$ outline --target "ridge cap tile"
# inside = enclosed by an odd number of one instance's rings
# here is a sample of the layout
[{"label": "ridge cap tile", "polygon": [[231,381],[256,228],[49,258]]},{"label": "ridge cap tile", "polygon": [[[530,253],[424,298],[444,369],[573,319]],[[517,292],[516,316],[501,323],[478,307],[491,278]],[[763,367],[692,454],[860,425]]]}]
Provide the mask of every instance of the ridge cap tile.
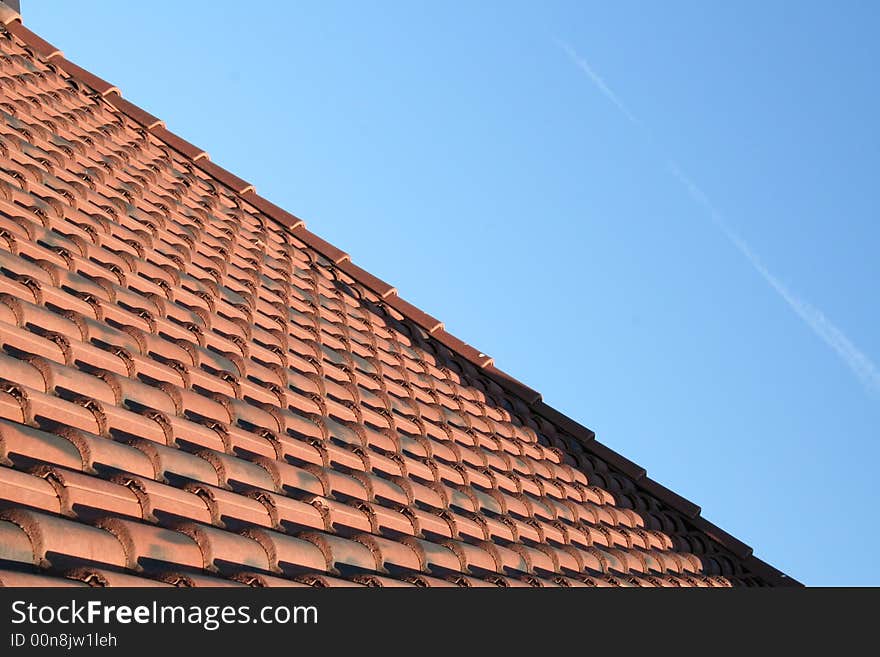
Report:
[{"label": "ridge cap tile", "polygon": [[240,178],[212,161],[206,157],[195,161],[195,165],[200,169],[228,187],[242,197],[248,192],[255,192],[254,186],[250,183]]},{"label": "ridge cap tile", "polygon": [[135,104],[122,97],[118,90],[115,89],[108,92],[104,97],[107,102],[130,118],[144,126],[148,130],[158,127],[164,127],[164,122]]},{"label": "ridge cap tile", "polygon": [[650,478],[646,476],[637,481],[637,485],[643,490],[651,493],[653,497],[661,501],[690,519],[694,519],[698,517],[701,511],[701,508],[675,492]]},{"label": "ridge cap tile", "polygon": [[646,469],[618,453],[596,439],[592,439],[584,444],[585,449],[601,459],[606,463],[624,474],[637,483],[641,480],[646,477],[647,473]]},{"label": "ridge cap tile", "polygon": [[375,293],[382,299],[392,296],[397,294],[397,289],[359,266],[355,264],[352,260],[348,259],[337,264],[338,268],[349,276]]},{"label": "ridge cap tile", "polygon": [[439,331],[444,331],[444,324],[439,320],[406,301],[395,292],[389,294],[385,299],[385,303],[396,310],[432,335]]},{"label": "ridge cap tile", "polygon": [[92,73],[80,67],[62,56],[58,56],[52,62],[72,78],[96,91],[100,96],[106,96],[111,93],[121,94],[120,89]]},{"label": "ridge cap tile", "polygon": [[537,408],[543,401],[542,394],[522,382],[506,372],[500,369],[493,363],[484,368],[485,373],[507,391],[520,397],[536,412],[538,412]]},{"label": "ridge cap tile", "polygon": [[62,51],[33,32],[23,24],[18,15],[18,20],[12,18],[5,26],[8,31],[22,41],[45,59],[50,60],[55,57],[63,57]]},{"label": "ridge cap tile", "polygon": [[303,220],[280,207],[253,191],[243,196],[245,201],[257,209],[270,217],[291,231],[295,231],[306,225]]},{"label": "ridge cap tile", "polygon": [[748,545],[738,539],[700,515],[697,515],[689,519],[691,524],[697,529],[719,544],[731,551],[737,558],[744,560],[753,556],[753,549]]},{"label": "ridge cap tile", "polygon": [[[190,143],[176,134],[168,130],[163,124],[150,128],[150,133],[186,157],[195,162],[203,158],[208,158],[207,152]],[[110,93],[115,89],[117,94],[118,92],[114,86],[106,93]]]},{"label": "ridge cap tile", "polygon": [[0,24],[7,26],[16,21],[21,21],[21,16],[19,12],[4,2],[0,1]]}]

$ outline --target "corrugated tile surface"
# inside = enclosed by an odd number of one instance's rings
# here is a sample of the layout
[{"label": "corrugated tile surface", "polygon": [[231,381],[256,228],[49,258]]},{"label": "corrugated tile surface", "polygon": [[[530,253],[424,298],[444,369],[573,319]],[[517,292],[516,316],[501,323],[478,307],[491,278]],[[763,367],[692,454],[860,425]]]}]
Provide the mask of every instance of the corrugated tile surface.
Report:
[{"label": "corrugated tile surface", "polygon": [[0,34],[0,566],[2,585],[287,586],[711,586],[780,583],[780,575],[751,556],[750,549],[718,530],[711,537],[697,507],[643,477],[645,472],[593,440],[592,433],[544,405],[538,394],[492,367],[490,358],[447,334],[439,322],[399,299],[394,289],[350,263],[344,254],[305,230],[300,220],[254,194],[250,185],[209,162],[203,151],[167,131],[161,122],[123,100],[112,86],[71,64],[45,42],[31,44],[17,22]]}]

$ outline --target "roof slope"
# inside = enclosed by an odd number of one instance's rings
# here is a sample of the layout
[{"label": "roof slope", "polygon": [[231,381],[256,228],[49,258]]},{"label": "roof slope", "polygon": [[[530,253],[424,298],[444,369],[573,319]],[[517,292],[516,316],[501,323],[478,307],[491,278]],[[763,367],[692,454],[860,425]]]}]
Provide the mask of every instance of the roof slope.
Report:
[{"label": "roof slope", "polygon": [[212,163],[205,153],[167,130],[162,122],[122,98],[116,88],[66,60],[58,50],[23,27],[16,13],[0,5],[0,200],[0,583],[10,585],[172,585],[574,586],[593,585],[688,586],[775,585],[796,583],[753,556],[751,549],[702,518],[698,507],[646,477],[645,471],[595,440],[594,433],[552,409],[532,390],[495,368],[488,357],[447,333],[441,323],[399,298],[394,289],[351,263],[347,255],[305,229],[302,221],[257,195],[252,186]]}]

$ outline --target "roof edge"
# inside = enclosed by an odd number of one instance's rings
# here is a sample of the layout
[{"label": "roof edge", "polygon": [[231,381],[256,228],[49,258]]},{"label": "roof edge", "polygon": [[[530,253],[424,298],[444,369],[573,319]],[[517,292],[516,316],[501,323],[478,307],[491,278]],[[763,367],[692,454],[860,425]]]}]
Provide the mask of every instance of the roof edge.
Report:
[{"label": "roof edge", "polygon": [[776,585],[798,586],[802,584],[754,556],[752,548],[702,517],[700,507],[648,477],[645,469],[597,440],[593,431],[544,402],[540,393],[495,366],[492,358],[447,332],[442,323],[399,296],[396,288],[376,277],[352,262],[349,255],[306,229],[304,221],[257,194],[254,186],[211,161],[207,152],[167,129],[164,122],[123,97],[119,88],[64,58],[62,51],[43,39],[23,25],[20,14],[0,0],[0,24],[43,58],[59,68],[76,82],[88,87],[116,109],[141,125],[155,137],[194,162],[196,166],[294,234],[299,239],[318,252],[359,283],[378,295],[383,302],[420,327],[446,347],[475,366],[504,390],[519,397],[531,411],[560,427],[577,439],[587,450],[632,480],[636,486],[670,508],[684,515],[693,526],[733,554],[753,573]]}]

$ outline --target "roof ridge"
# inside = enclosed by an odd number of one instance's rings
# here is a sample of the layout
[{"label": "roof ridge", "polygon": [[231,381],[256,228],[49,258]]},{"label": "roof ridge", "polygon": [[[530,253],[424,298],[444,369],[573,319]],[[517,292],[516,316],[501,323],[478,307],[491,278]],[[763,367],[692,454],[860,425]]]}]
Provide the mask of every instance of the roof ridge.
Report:
[{"label": "roof ridge", "polygon": [[306,229],[304,221],[257,194],[255,186],[211,161],[207,152],[167,129],[163,121],[123,97],[119,88],[66,59],[62,51],[23,25],[20,14],[0,0],[0,22],[7,31],[52,65],[56,66],[76,82],[87,86],[113,107],[144,127],[152,135],[191,160],[201,170],[233,191],[241,198],[289,230],[291,234],[329,260],[334,266],[379,296],[380,300],[420,327],[431,337],[475,366],[504,390],[519,397],[531,411],[556,425],[577,439],[587,451],[631,479],[634,484],[657,500],[683,515],[693,527],[735,555],[750,571],[776,585],[801,585],[797,581],[754,556],[752,548],[702,517],[700,507],[648,477],[646,470],[596,439],[595,432],[544,402],[540,393],[494,365],[494,359],[446,331],[444,324],[399,296],[396,288],[353,263],[349,255]]}]

